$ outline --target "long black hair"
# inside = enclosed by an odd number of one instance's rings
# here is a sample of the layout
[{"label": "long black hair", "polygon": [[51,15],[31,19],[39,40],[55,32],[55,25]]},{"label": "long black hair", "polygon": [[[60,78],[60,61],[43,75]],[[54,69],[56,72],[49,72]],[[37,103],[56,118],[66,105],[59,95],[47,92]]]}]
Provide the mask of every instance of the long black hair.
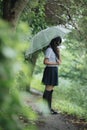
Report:
[{"label": "long black hair", "polygon": [[50,45],[55,54],[58,59],[59,59],[59,55],[57,46],[61,45],[62,40],[60,36],[57,37],[51,40]]}]

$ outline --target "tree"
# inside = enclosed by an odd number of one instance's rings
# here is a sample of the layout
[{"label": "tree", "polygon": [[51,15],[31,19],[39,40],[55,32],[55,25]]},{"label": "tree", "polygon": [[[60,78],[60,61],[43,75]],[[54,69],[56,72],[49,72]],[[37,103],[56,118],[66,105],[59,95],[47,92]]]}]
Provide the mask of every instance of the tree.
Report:
[{"label": "tree", "polygon": [[10,22],[11,26],[12,25],[15,29],[17,25],[17,23],[23,10],[26,6],[29,1],[27,0],[3,0],[3,19],[9,22]]}]

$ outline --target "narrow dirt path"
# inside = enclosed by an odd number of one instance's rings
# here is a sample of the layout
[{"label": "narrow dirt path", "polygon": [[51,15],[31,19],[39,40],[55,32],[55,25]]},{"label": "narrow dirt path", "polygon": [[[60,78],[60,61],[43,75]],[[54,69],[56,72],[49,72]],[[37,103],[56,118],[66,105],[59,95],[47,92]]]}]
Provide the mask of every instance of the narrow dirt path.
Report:
[{"label": "narrow dirt path", "polygon": [[69,121],[69,119],[65,118],[65,116],[60,113],[56,115],[51,115],[47,113],[45,113],[45,109],[42,105],[40,101],[41,101],[42,95],[43,94],[33,91],[32,93],[34,94],[27,95],[29,96],[25,99],[28,105],[31,106],[34,111],[36,111],[37,115],[38,113],[38,118],[36,122],[35,122],[37,126],[38,130],[87,130],[86,128],[84,128],[80,127],[80,128],[76,126]]},{"label": "narrow dirt path", "polygon": [[40,117],[39,119],[39,123],[38,121],[37,125],[39,129],[40,130],[78,130],[78,128],[77,128],[73,125],[64,119],[62,115],[61,117],[61,114],[57,114],[59,115],[51,115],[47,117]]}]

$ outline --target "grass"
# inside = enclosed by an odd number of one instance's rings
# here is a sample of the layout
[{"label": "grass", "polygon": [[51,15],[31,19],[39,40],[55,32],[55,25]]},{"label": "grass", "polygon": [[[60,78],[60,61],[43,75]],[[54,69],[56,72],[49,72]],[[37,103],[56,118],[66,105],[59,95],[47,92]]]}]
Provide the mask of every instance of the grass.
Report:
[{"label": "grass", "polygon": [[42,78],[42,75],[40,74],[36,75],[34,75],[31,82],[31,87],[39,91],[43,92],[44,90],[44,86],[41,82]]},{"label": "grass", "polygon": [[58,100],[60,101],[56,100],[54,101],[58,103],[53,103],[53,105],[55,108],[56,109],[57,109],[63,113],[66,113],[70,115],[76,116],[80,118],[82,117],[84,112],[83,113],[83,109],[75,104],[72,103],[67,100]]}]

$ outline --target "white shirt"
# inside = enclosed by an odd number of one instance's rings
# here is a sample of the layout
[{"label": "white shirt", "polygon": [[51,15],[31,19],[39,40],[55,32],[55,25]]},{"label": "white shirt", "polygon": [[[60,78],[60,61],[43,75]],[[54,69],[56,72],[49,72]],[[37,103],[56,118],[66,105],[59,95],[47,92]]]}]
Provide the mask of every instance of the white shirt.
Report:
[{"label": "white shirt", "polygon": [[[51,47],[48,47],[46,50],[45,54],[45,58],[48,58],[49,62],[56,62],[57,60],[57,58],[54,52]],[[46,65],[49,66],[58,66],[56,65]]]}]

